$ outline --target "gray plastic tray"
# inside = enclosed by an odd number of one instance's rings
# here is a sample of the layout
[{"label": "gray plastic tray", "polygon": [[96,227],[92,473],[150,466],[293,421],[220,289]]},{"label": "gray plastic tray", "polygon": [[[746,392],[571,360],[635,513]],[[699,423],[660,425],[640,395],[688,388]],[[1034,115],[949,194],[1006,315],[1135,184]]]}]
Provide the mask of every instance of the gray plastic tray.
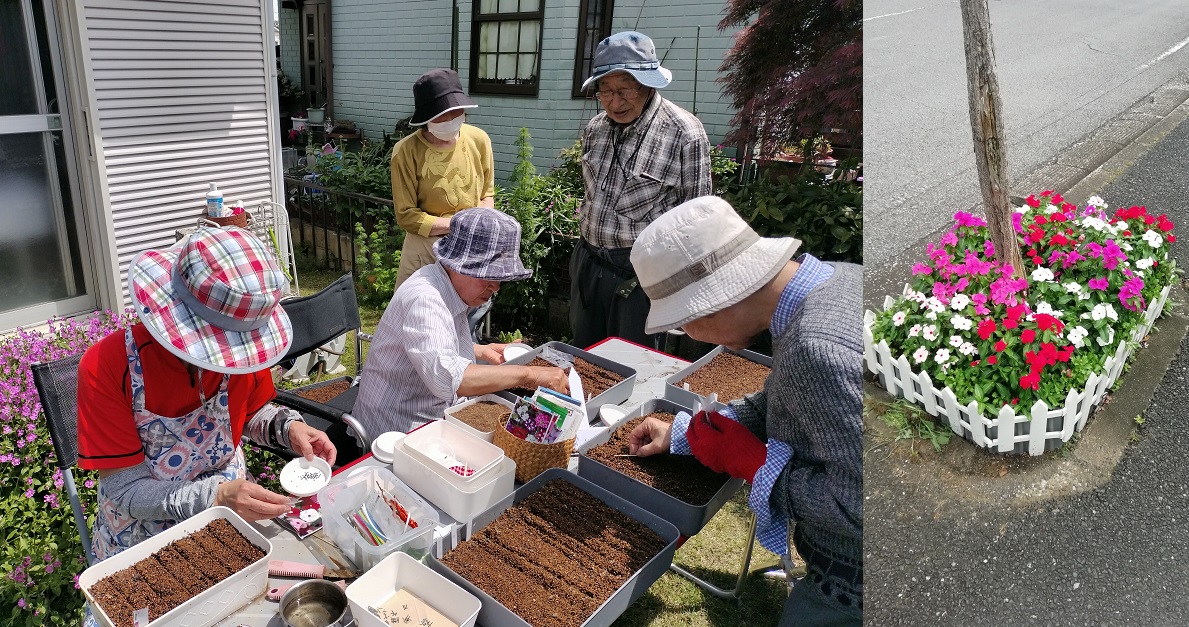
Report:
[{"label": "gray plastic tray", "polygon": [[[612,428],[584,443],[580,450],[577,474],[623,498],[642,507],[675,525],[682,535],[689,537],[699,532],[721,508],[744,484],[743,479],[729,478],[707,503],[700,505],[690,504],[617,471],[585,455],[588,450],[609,440],[616,428]],[[663,399],[650,399],[628,412],[623,422],[658,411],[663,411],[676,414],[681,411],[691,412],[691,408]]]},{"label": "gray plastic tray", "polygon": [[[637,372],[633,368],[563,343],[554,341],[542,345],[525,354],[506,362],[508,364],[525,365],[541,354],[544,348],[548,347],[583,359],[591,363],[623,377],[624,380],[586,402],[589,424],[597,422],[599,409],[605,404],[617,405],[627,400],[634,390]],[[516,395],[506,390],[496,393],[502,397],[515,402]]]},{"label": "gray plastic tray", "polygon": [[[538,490],[546,483],[554,479],[561,479],[594,496],[612,508],[641,522],[659,535],[666,543],[665,547],[626,582],[585,621],[575,624],[584,627],[605,627],[610,625],[657,580],[667,571],[672,562],[679,533],[672,524],[653,514],[564,469],[554,468],[547,470],[519,488],[515,492],[473,519],[469,529],[468,537],[499,517],[505,510]],[[485,627],[530,627],[526,621],[430,555],[426,560],[430,568],[446,577],[480,599],[482,603],[477,623]]]},{"label": "gray plastic tray", "polygon": [[729,402],[738,399],[718,399],[718,403],[710,404],[707,398],[693,392],[686,390],[677,384],[695,371],[706,365],[716,356],[725,351],[753,362],[772,368],[772,358],[761,354],[746,350],[735,350],[722,346],[718,346],[698,360],[693,362],[689,366],[666,378],[664,399],[673,401],[682,406],[692,407],[699,402],[704,410],[717,411],[723,409]]}]

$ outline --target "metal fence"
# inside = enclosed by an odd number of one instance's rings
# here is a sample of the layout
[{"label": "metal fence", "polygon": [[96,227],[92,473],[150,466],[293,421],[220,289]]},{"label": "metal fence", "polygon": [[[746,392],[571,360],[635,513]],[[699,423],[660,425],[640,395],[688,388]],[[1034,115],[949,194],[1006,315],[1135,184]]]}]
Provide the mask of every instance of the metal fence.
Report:
[{"label": "metal fence", "polygon": [[308,262],[312,261],[319,266],[340,272],[351,270],[356,257],[355,224],[362,224],[365,232],[371,234],[377,227],[377,216],[387,216],[390,229],[395,229],[393,200],[323,187],[314,182],[285,176],[285,199],[295,245]]}]

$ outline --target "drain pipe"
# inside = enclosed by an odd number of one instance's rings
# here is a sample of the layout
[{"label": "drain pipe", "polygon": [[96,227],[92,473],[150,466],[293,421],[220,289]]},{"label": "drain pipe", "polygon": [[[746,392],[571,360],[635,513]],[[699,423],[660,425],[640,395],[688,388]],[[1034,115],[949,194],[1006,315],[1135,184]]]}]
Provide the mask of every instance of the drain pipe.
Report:
[{"label": "drain pipe", "polygon": [[458,67],[459,24],[459,15],[458,0],[453,0],[452,4],[451,27],[451,39],[450,62],[450,68],[457,73]]},{"label": "drain pipe", "polygon": [[697,113],[697,93],[699,78],[698,69],[699,71],[700,45],[700,37],[702,26],[698,25],[696,28],[695,47],[694,68],[693,95],[692,112],[696,117]]}]

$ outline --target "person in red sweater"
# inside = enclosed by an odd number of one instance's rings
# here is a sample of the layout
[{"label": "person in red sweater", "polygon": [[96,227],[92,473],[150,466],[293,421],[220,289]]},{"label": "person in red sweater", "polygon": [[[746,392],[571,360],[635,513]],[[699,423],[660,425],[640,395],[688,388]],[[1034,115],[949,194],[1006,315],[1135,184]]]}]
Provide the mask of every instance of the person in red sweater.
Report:
[{"label": "person in red sweater", "polygon": [[78,409],[79,466],[99,470],[98,511],[91,545],[98,559],[105,559],[214,505],[227,506],[249,521],[271,518],[287,511],[290,498],[260,487],[248,475],[240,441],[243,434],[257,443],[284,446],[309,459],[318,456],[333,464],[336,452],[326,434],[303,423],[299,414],[271,403],[275,393],[269,368],[283,357],[292,341],[291,323],[279,303],[288,281],[264,243],[245,230],[202,228],[169,249],[144,251],[132,260],[129,270],[129,292],[141,322],[101,340],[86,352],[79,366]]}]

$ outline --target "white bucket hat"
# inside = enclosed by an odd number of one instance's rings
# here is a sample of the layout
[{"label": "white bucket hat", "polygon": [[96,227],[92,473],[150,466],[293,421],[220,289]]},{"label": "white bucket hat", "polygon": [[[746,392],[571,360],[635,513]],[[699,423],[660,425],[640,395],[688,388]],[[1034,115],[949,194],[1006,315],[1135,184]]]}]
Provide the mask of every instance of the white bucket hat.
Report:
[{"label": "white bucket hat", "polygon": [[645,331],[650,334],[672,329],[727,308],[759,290],[779,272],[800,247],[801,241],[795,238],[761,238],[735,211],[725,200],[714,196],[704,196],[686,202],[665,213],[645,228],[633,245],[630,258],[642,288],[652,301]]}]

